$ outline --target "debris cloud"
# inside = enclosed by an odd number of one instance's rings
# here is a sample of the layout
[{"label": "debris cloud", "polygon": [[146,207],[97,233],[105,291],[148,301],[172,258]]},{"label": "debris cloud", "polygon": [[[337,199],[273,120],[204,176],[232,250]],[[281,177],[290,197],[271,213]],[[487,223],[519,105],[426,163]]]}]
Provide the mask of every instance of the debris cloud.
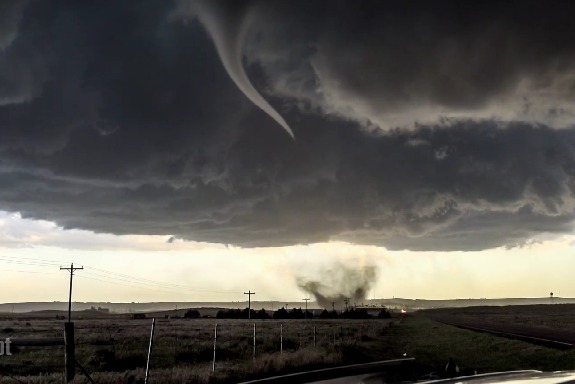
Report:
[{"label": "debris cloud", "polygon": [[335,307],[341,309],[345,307],[345,299],[349,297],[349,305],[360,304],[366,297],[368,293],[376,283],[378,275],[378,268],[374,265],[368,265],[360,267],[352,267],[344,265],[340,262],[333,265],[320,272],[321,276],[318,280],[309,279],[301,276],[297,278],[297,283],[300,288],[307,293],[311,294],[319,305],[327,309],[331,309],[333,304]]}]

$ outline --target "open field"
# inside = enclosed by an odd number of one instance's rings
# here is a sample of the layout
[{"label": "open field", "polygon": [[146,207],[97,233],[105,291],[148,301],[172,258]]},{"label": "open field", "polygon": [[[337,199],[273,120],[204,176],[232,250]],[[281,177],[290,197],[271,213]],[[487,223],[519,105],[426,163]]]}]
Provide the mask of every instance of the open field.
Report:
[{"label": "open field", "polygon": [[[377,319],[363,320],[261,320],[177,319],[157,318],[152,363],[152,374],[158,382],[235,382],[241,378],[245,379],[280,373],[295,372],[302,369],[325,367],[353,363],[373,361],[375,358],[361,351],[373,349],[380,341],[381,335],[388,331],[389,324],[398,319],[386,320]],[[132,378],[142,377],[145,365],[151,324],[151,319],[135,320],[124,316],[101,319],[79,319],[75,321],[77,347],[76,354],[78,359],[99,382],[131,382]],[[12,356],[0,356],[0,373],[21,377],[30,375],[49,374],[41,379],[24,378],[24,382],[62,382],[64,346],[42,347],[15,347]],[[0,321],[0,338],[9,337],[14,340],[53,339],[62,338],[64,320],[16,318]],[[216,372],[211,374],[214,342],[214,326],[218,324],[216,351]],[[256,326],[255,360],[253,345],[254,322]],[[79,374],[77,382],[83,382]]]},{"label": "open field", "polygon": [[[158,319],[151,368],[151,383],[232,383],[250,379],[338,365],[399,358],[405,355],[416,359],[416,363],[403,379],[415,380],[427,376],[432,372],[441,373],[449,357],[455,357],[463,373],[481,373],[519,369],[560,370],[575,369],[575,350],[559,351],[523,342],[470,331],[439,323],[421,314],[406,316],[400,323],[398,319],[384,320],[256,320],[256,358],[252,359],[253,347],[253,320],[218,320],[218,337],[216,353],[216,372],[212,373],[214,319]],[[133,320],[125,318],[86,319],[76,320],[77,356],[98,383],[137,383],[143,378],[151,320]],[[20,347],[12,356],[0,356],[0,373],[14,376],[26,383],[59,383],[63,381],[63,347]],[[0,321],[0,337],[27,338],[61,337],[64,321],[52,319],[16,319]],[[491,308],[506,319],[511,312],[518,314],[519,323],[536,321],[538,308],[522,313],[512,308]],[[572,307],[554,308],[555,318],[566,321]],[[280,324],[283,325],[283,353],[280,353]],[[15,383],[12,378],[0,375],[0,383]],[[75,383],[87,383],[86,379],[78,373]],[[478,310],[474,308],[469,315],[479,319]],[[313,346],[313,330],[316,326],[316,347]],[[542,317],[548,318],[546,311]]]},{"label": "open field", "polygon": [[386,335],[389,339],[387,347],[394,351],[404,350],[407,355],[415,357],[417,364],[423,375],[428,370],[442,370],[449,358],[454,357],[463,373],[482,373],[522,369],[533,369],[549,371],[575,369],[575,350],[565,351],[551,349],[516,340],[511,340],[484,333],[479,333],[462,329],[436,322],[426,317],[420,316],[410,316],[398,327],[390,330]]},{"label": "open field", "polygon": [[427,310],[420,313],[433,318],[464,322],[471,322],[475,324],[520,326],[544,328],[552,330],[557,330],[575,332],[575,305],[571,304],[558,304],[554,305],[538,305],[504,306],[500,307],[494,306],[473,307],[461,308],[447,308]]}]

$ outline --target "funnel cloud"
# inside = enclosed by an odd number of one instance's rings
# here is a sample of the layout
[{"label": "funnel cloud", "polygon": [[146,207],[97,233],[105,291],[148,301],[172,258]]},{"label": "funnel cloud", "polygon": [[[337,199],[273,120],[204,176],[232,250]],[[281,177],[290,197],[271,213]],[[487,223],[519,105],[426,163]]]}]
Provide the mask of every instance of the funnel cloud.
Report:
[{"label": "funnel cloud", "polygon": [[345,297],[350,299],[349,305],[358,304],[362,302],[377,281],[378,271],[377,267],[373,265],[369,265],[357,268],[351,267],[338,263],[320,272],[318,280],[313,280],[302,277],[297,277],[297,283],[300,288],[307,293],[311,294],[319,305],[327,309],[332,307],[332,303],[338,308],[343,308]]},{"label": "funnel cloud", "polygon": [[294,134],[284,119],[262,96],[253,86],[245,71],[242,61],[242,50],[247,30],[250,23],[250,17],[251,5],[249,1],[214,1],[210,0],[196,2],[191,5],[195,8],[197,16],[206,29],[213,41],[220,59],[228,75],[247,98],[277,122],[293,139]]}]

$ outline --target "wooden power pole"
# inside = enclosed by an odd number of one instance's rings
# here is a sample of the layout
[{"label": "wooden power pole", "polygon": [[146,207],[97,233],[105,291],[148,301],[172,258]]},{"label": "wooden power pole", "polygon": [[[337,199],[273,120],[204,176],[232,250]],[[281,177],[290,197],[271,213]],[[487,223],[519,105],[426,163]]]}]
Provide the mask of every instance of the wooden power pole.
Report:
[{"label": "wooden power pole", "polygon": [[73,276],[75,271],[78,270],[83,270],[83,267],[74,267],[72,262],[71,267],[67,268],[68,267],[60,267],[60,270],[68,270],[70,273],[69,297],[68,310],[68,321],[70,324],[71,320],[71,310],[72,296]]},{"label": "wooden power pole", "polygon": [[244,294],[248,295],[248,317],[251,321],[251,295],[255,295],[255,292],[251,292],[250,289],[248,292],[244,292]]},{"label": "wooden power pole", "polygon": [[74,325],[71,321],[71,312],[73,277],[75,271],[84,269],[82,267],[74,267],[72,262],[70,268],[60,267],[60,270],[66,270],[70,272],[69,298],[68,309],[68,321],[65,325],[64,331],[65,351],[66,380],[68,383],[74,379],[76,362],[75,355],[75,348]]}]

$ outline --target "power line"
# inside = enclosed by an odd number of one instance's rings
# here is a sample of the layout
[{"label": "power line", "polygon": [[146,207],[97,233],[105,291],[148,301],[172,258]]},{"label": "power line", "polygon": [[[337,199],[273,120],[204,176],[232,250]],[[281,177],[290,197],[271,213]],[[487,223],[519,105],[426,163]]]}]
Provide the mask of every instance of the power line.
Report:
[{"label": "power line", "polygon": [[12,260],[20,262],[29,262],[43,264],[55,265],[59,265],[63,263],[68,263],[71,261],[65,261],[57,262],[53,260],[26,257],[22,256],[16,256],[0,255],[0,259]]},{"label": "power line", "polygon": [[97,268],[93,268],[100,272],[93,272],[91,267],[89,274],[95,276],[107,279],[115,280],[135,284],[151,286],[156,286],[159,288],[163,288],[175,291],[180,291],[184,290],[192,292],[222,293],[235,293],[238,291],[224,290],[213,290],[201,289],[183,285],[169,283],[131,276],[123,274],[120,274]]},{"label": "power line", "polygon": [[51,263],[40,261],[25,260],[25,259],[21,260],[17,258],[9,258],[2,256],[0,256],[0,262],[12,264],[24,265],[37,266],[42,266],[51,267],[61,265],[58,263]]},{"label": "power line", "polygon": [[[121,283],[135,284],[139,286],[144,286],[160,288],[168,291],[177,292],[185,291],[192,292],[198,292],[222,294],[236,293],[238,291],[226,290],[214,290],[197,288],[185,285],[173,283],[169,283],[161,281],[119,273],[88,265],[83,265],[90,270],[85,271],[88,276],[82,276],[82,278],[122,285],[127,285]],[[0,263],[6,263],[25,266],[40,267],[49,267],[60,266],[61,264],[55,261],[51,260],[36,258],[0,255]],[[40,271],[32,273],[45,273]],[[47,275],[52,273],[45,272]]]},{"label": "power line", "polygon": [[[172,289],[160,287],[156,287],[150,286],[140,283],[135,283],[133,282],[120,280],[120,281],[113,280],[109,280],[110,278],[105,276],[95,275],[93,276],[103,277],[101,278],[91,277],[90,271],[83,275],[77,277],[81,279],[85,279],[102,282],[109,284],[113,284],[139,289],[143,289],[151,291],[169,293],[182,293],[183,289]],[[211,293],[224,293],[215,291]],[[188,291],[193,292],[192,289]],[[226,295],[229,292],[225,292]]]}]

